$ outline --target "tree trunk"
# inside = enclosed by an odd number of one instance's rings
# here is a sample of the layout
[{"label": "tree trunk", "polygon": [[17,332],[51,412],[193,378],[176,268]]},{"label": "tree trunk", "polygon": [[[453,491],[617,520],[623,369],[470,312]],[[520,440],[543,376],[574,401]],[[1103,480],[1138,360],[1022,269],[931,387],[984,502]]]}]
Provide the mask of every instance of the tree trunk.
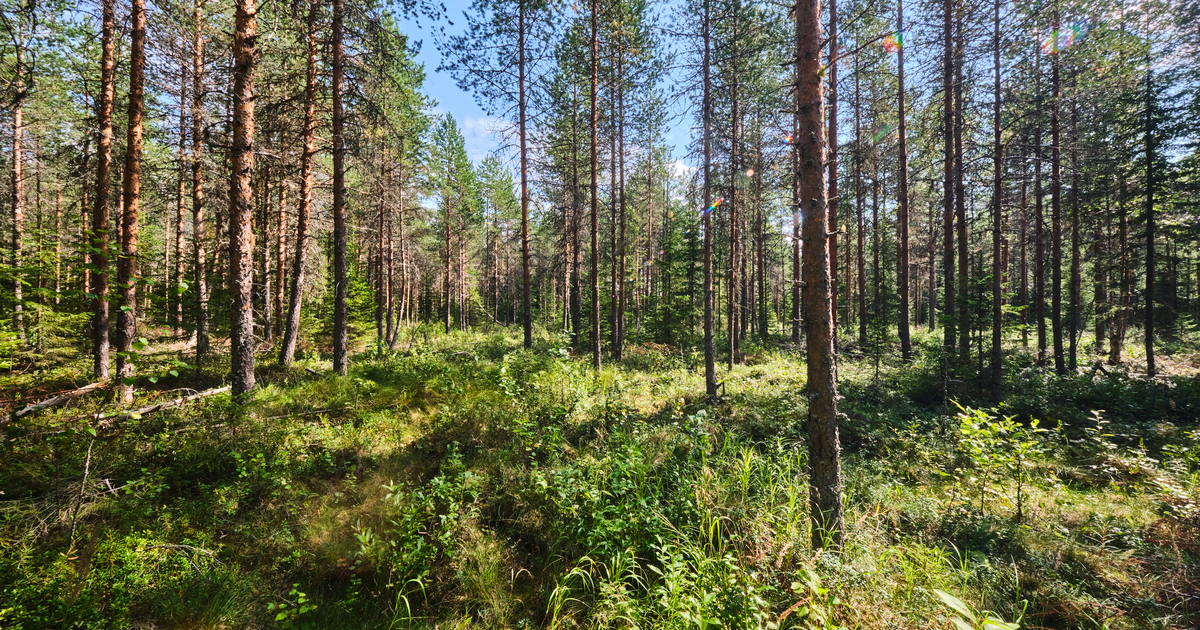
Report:
[{"label": "tree trunk", "polygon": [[136,326],[137,292],[135,279],[138,243],[140,192],[140,171],[142,152],[143,130],[142,124],[144,100],[146,13],[145,0],[133,0],[131,4],[130,31],[131,36],[127,134],[122,203],[120,253],[117,266],[117,283],[119,291],[119,309],[115,331],[115,342],[118,354],[117,371],[119,399],[124,405],[132,402],[133,361],[128,354],[132,349]]},{"label": "tree trunk", "polygon": [[[172,334],[176,337],[182,336],[183,318],[183,295],[179,288],[184,279],[184,230],[183,225],[186,202],[186,185],[188,167],[186,151],[187,143],[187,112],[189,105],[187,97],[189,74],[187,70],[185,58],[180,60],[179,126],[177,206],[175,216],[174,250],[175,260],[174,269],[167,272],[174,275],[169,278],[167,290],[169,317],[172,327]],[[171,247],[167,246],[167,252],[171,252]]]},{"label": "tree trunk", "polygon": [[592,149],[592,205],[592,367],[600,371],[600,158],[598,154],[600,143],[600,105],[597,91],[600,83],[600,9],[598,0],[592,0]]},{"label": "tree trunk", "polygon": [[[792,171],[791,185],[792,189],[792,262],[791,295],[792,304],[791,315],[791,335],[793,344],[799,344],[801,324],[801,254],[800,250],[801,234],[801,196],[799,175],[800,171],[800,116],[801,98],[798,88],[800,77],[799,57],[802,53],[802,43],[797,39],[793,53],[796,62],[793,90],[794,99],[791,143]],[[856,71],[856,91],[858,83],[858,75]],[[795,27],[798,31],[800,23],[796,22]],[[706,139],[708,126],[706,122],[705,127]],[[707,55],[705,64],[707,73]]]},{"label": "tree trunk", "polygon": [[[25,206],[24,174],[23,119],[23,102],[28,87],[24,84],[24,64],[25,54],[24,15],[17,16],[18,28],[16,47],[16,69],[15,86],[16,94],[13,110],[13,142],[12,163],[13,219],[12,248],[13,253],[12,264],[13,269],[14,327],[21,342],[25,340],[23,316],[23,288],[21,268],[23,264],[23,248],[22,235]],[[106,51],[111,55],[111,43]]]},{"label": "tree trunk", "polygon": [[619,183],[617,192],[619,207],[619,239],[617,256],[619,257],[617,318],[614,324],[616,329],[616,343],[614,349],[614,358],[618,361],[622,359],[625,334],[626,304],[628,289],[626,278],[627,271],[626,214],[624,132],[625,122],[624,97],[624,51],[618,48],[617,57],[618,160],[619,171],[618,176]]},{"label": "tree trunk", "polygon": [[832,293],[824,162],[826,154],[820,51],[817,47],[821,41],[819,0],[798,0],[795,7],[797,48],[802,52],[797,59],[800,135],[796,140],[801,149],[801,170],[795,175],[800,178],[802,204],[809,209],[803,213],[803,246],[804,311],[807,334],[807,364],[808,434],[810,476],[810,500],[813,548],[841,547],[844,535],[841,492],[840,449],[838,434],[836,370],[833,342]]},{"label": "tree trunk", "polygon": [[279,192],[276,222],[277,226],[275,255],[276,253],[275,270],[273,321],[271,322],[273,337],[280,337],[282,333],[284,316],[283,305],[286,274],[287,226],[286,212],[287,192],[287,179],[281,176],[278,185]]},{"label": "tree trunk", "polygon": [[858,343],[861,349],[866,347],[867,339],[866,278],[864,209],[865,201],[865,190],[863,184],[863,159],[864,155],[862,141],[860,75],[856,54],[854,75],[855,83],[855,186],[857,223],[858,311]]},{"label": "tree trunk", "polygon": [[[252,286],[254,238],[252,219],[253,203],[252,176],[254,164],[254,144],[255,122],[254,91],[256,44],[256,0],[236,0],[236,16],[233,51],[235,59],[233,96],[234,100],[232,146],[230,162],[232,172],[230,195],[230,237],[231,349],[232,391],[235,401],[246,402],[255,385],[255,373]],[[340,67],[336,66],[335,77],[340,78]]]},{"label": "tree trunk", "polygon": [[[729,237],[729,266],[727,296],[727,314],[729,337],[729,370],[739,361],[740,346],[739,331],[740,314],[738,295],[740,286],[739,267],[740,244],[739,239],[739,199],[738,188],[740,176],[739,170],[740,166],[739,141],[740,132],[738,69],[736,64],[730,94],[732,113],[731,153],[729,166],[730,170]],[[734,11],[734,37],[738,36],[736,18],[741,5]]]},{"label": "tree trunk", "polygon": [[954,108],[954,66],[953,27],[952,14],[954,9],[953,0],[943,0],[943,110],[942,114],[944,154],[943,173],[943,243],[944,311],[946,318],[944,329],[944,353],[952,354],[956,344],[957,310],[955,300],[954,213],[955,207],[954,181],[955,177]]},{"label": "tree trunk", "polygon": [[1111,193],[1105,194],[1104,229],[1098,219],[1093,223],[1093,239],[1091,255],[1094,267],[1093,281],[1095,312],[1095,343],[1094,352],[1098,355],[1105,354],[1104,344],[1107,334],[1107,326],[1112,310],[1107,291],[1111,261],[1108,257],[1109,253],[1108,245],[1111,240]]},{"label": "tree trunk", "polygon": [[62,280],[61,257],[61,222],[62,188],[61,186],[56,189],[54,238],[54,263],[55,267],[54,298],[54,303],[56,307],[60,305],[61,299]]},{"label": "tree trunk", "polygon": [[[703,164],[703,202],[706,208],[702,213],[704,288],[704,333],[706,397],[710,401],[715,401],[717,397],[717,385],[715,367],[714,326],[714,301],[712,264],[711,179],[711,139],[712,133],[711,122],[712,104],[710,58],[711,52],[711,19],[709,1],[704,0],[703,31],[704,45],[703,62],[702,131],[704,157]],[[797,50],[801,41],[797,38]],[[592,0],[594,8],[596,0]]]},{"label": "tree trunk", "polygon": [[1151,61],[1147,58],[1146,97],[1146,121],[1144,133],[1144,143],[1146,178],[1145,212],[1146,230],[1146,279],[1145,310],[1145,345],[1148,376],[1154,376],[1156,372],[1154,349],[1154,304],[1156,288],[1156,279],[1154,195],[1154,157],[1153,134],[1154,125],[1153,114],[1153,79]]},{"label": "tree trunk", "polygon": [[992,288],[991,393],[993,402],[999,404],[1002,400],[1003,389],[1002,372],[1002,275],[1004,271],[1001,248],[1003,177],[1002,132],[1001,125],[1000,8],[1001,0],[995,0],[993,7],[993,63],[994,67],[993,118],[993,146],[992,253]]},{"label": "tree trunk", "polygon": [[295,251],[293,262],[287,319],[280,351],[280,363],[289,368],[293,363],[299,329],[304,282],[306,255],[310,239],[308,223],[311,211],[314,180],[313,163],[315,152],[317,56],[316,18],[318,6],[315,0],[309,0],[309,12],[307,22],[307,52],[303,146],[301,156],[301,185],[297,214]]},{"label": "tree trunk", "polygon": [[192,211],[194,266],[194,286],[197,298],[197,310],[195,318],[197,366],[201,363],[209,348],[208,323],[208,301],[209,295],[206,266],[204,200],[202,162],[204,129],[203,124],[203,71],[202,0],[195,0],[194,9],[195,28],[193,42],[192,136]]},{"label": "tree trunk", "polygon": [[1053,337],[1055,372],[1060,375],[1066,374],[1066,368],[1062,324],[1062,267],[1061,198],[1061,157],[1060,118],[1061,98],[1058,55],[1054,53],[1051,57],[1051,96],[1052,100],[1051,115],[1051,227],[1052,303],[1051,322]]},{"label": "tree trunk", "polygon": [[1132,308],[1132,263],[1130,256],[1128,237],[1128,216],[1126,205],[1124,180],[1122,179],[1118,199],[1118,214],[1119,218],[1118,235],[1118,253],[1119,261],[1118,272],[1120,276],[1120,295],[1113,323],[1110,341],[1110,352],[1109,363],[1113,365],[1121,364],[1125,335],[1129,320],[1129,315]]},{"label": "tree trunk", "polygon": [[[1081,327],[1081,294],[1082,288],[1080,250],[1080,224],[1079,220],[1080,170],[1077,147],[1072,150],[1071,224],[1071,253],[1069,321],[1069,370],[1073,373],[1077,368],[1077,342]],[[1073,106],[1072,136],[1077,138],[1078,120],[1077,110]]]},{"label": "tree trunk", "polygon": [[531,274],[531,264],[529,238],[529,202],[526,125],[526,68],[525,19],[526,3],[522,0],[519,3],[518,68],[519,72],[518,101],[520,156],[520,166],[522,251],[524,348],[528,349],[532,347]]},{"label": "tree trunk", "polygon": [[898,197],[897,221],[899,233],[899,246],[897,268],[897,284],[899,292],[899,321],[898,330],[903,362],[908,363],[912,357],[910,333],[909,262],[909,195],[905,100],[905,74],[903,33],[904,29],[903,10],[903,0],[897,0],[897,28],[900,45],[898,49],[898,100],[899,134]]},{"label": "tree trunk", "polygon": [[963,95],[964,89],[964,73],[965,58],[963,17],[961,11],[957,17],[955,44],[954,119],[954,172],[955,204],[958,256],[957,324],[959,349],[962,362],[966,364],[970,358],[970,320],[968,283],[970,278],[969,267],[969,257],[968,228],[966,220],[966,199],[964,181],[965,174],[964,167],[963,140],[965,108]]},{"label": "tree trunk", "polygon": [[346,203],[345,158],[346,148],[344,132],[345,119],[343,97],[344,64],[343,41],[343,0],[333,0],[332,29],[332,98],[333,188],[333,258],[335,293],[333,345],[334,349],[333,364],[334,372],[340,375],[346,375],[348,371],[348,335],[346,237]]},{"label": "tree trunk", "polygon": [[[1047,350],[1047,333],[1045,319],[1045,256],[1044,217],[1041,163],[1042,143],[1040,120],[1034,119],[1034,190],[1035,202],[1034,233],[1035,247],[1034,268],[1035,318],[1037,322],[1038,344],[1038,365],[1045,366]],[[1040,57],[1035,44],[1035,72],[1036,82],[1040,84]],[[1036,104],[1039,114],[1041,107],[1040,97]],[[1035,86],[1035,91],[1040,90],[1040,85]]]},{"label": "tree trunk", "polygon": [[829,258],[831,262],[831,313],[832,331],[834,347],[837,348],[838,342],[839,292],[840,288],[838,272],[838,208],[840,203],[838,185],[838,104],[837,100],[838,64],[836,60],[838,52],[838,23],[837,0],[829,0],[829,52],[828,75],[829,88],[828,101],[827,163],[828,173],[828,206]]}]

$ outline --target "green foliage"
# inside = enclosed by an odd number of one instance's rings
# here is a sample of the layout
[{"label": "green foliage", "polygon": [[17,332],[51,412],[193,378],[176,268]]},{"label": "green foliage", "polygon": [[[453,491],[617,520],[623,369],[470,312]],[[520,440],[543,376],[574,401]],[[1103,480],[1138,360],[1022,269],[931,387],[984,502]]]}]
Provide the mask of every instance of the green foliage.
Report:
[{"label": "green foliage", "polygon": [[958,598],[940,589],[934,589],[935,595],[956,614],[950,618],[952,622],[959,630],[1020,630],[1020,618],[1013,622],[1008,622],[990,611],[981,613],[973,609],[970,605]]},{"label": "green foliage", "polygon": [[[1179,562],[1192,563],[1183,528],[1196,513],[1194,428],[1161,425],[1145,447],[1129,438],[1137,426],[1105,416],[1050,432],[1001,408],[961,408],[953,418],[915,401],[924,354],[906,371],[874,373],[873,360],[842,363],[847,543],[840,553],[810,552],[803,419],[803,361],[765,348],[756,365],[735,367],[722,405],[704,406],[694,396],[702,386],[697,367],[666,348],[632,345],[630,363],[595,372],[567,351],[568,336],[543,336],[527,351],[516,336],[499,334],[435,337],[404,352],[359,355],[349,376],[317,379],[269,371],[248,415],[222,398],[97,429],[87,484],[82,483],[91,433],[75,428],[77,409],[5,425],[0,512],[0,608],[4,627],[252,626],[273,627],[518,627],[793,628],[926,627],[948,611],[973,630],[1011,628],[1025,609],[1047,627],[1154,628],[1152,619],[1175,614],[1155,595]],[[147,374],[168,365],[152,346],[141,350]],[[934,591],[970,593],[970,604],[949,607]],[[78,505],[78,531],[70,542],[71,514]]]}]

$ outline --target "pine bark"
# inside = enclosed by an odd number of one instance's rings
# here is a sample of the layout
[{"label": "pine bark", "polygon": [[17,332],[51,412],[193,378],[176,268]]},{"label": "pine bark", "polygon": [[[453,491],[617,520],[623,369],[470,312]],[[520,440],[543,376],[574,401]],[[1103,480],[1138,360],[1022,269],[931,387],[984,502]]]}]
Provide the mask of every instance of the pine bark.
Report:
[{"label": "pine bark", "polygon": [[519,0],[518,36],[518,68],[519,74],[518,101],[520,156],[520,164],[522,255],[524,348],[528,349],[532,347],[531,272],[529,217],[528,165],[526,128],[527,124],[526,99],[526,80],[527,67],[525,36],[525,21],[526,1]]},{"label": "pine bark", "polygon": [[131,5],[130,28],[131,43],[130,52],[130,82],[127,114],[128,118],[122,201],[120,251],[117,263],[117,279],[119,312],[114,332],[114,340],[117,351],[117,378],[121,380],[118,386],[120,402],[127,404],[133,401],[133,387],[128,381],[133,377],[133,362],[130,356],[136,328],[137,294],[135,278],[138,248],[140,193],[140,172],[143,138],[145,65],[146,13],[145,0],[132,0]]},{"label": "pine bark", "polygon": [[618,187],[617,191],[619,210],[619,238],[617,255],[619,260],[617,317],[615,322],[616,340],[614,351],[614,358],[619,361],[622,359],[625,333],[626,311],[626,301],[629,288],[626,281],[627,274],[626,209],[624,133],[625,120],[624,99],[624,57],[623,50],[617,50],[617,108],[618,130]]},{"label": "pine bark", "polygon": [[598,151],[598,129],[599,125],[598,94],[599,70],[599,11],[598,0],[591,0],[590,12],[591,16],[591,77],[590,96],[591,136],[590,151],[591,173],[591,280],[592,305],[591,312],[592,344],[592,366],[598,370],[601,366],[601,349],[599,275],[599,243],[598,172],[599,168]]},{"label": "pine bark", "polygon": [[193,87],[192,92],[192,150],[191,154],[192,182],[193,269],[197,306],[195,317],[196,354],[198,366],[209,351],[208,316],[208,304],[209,294],[206,263],[206,236],[204,209],[203,163],[203,65],[202,0],[195,0],[194,9],[193,67],[192,72]]},{"label": "pine bark", "polygon": [[24,16],[18,16],[18,31],[15,44],[16,68],[14,86],[16,93],[13,106],[12,192],[13,196],[12,233],[12,250],[14,315],[13,322],[19,341],[26,341],[23,317],[23,274],[21,270],[23,263],[23,244],[22,237],[25,206],[24,172],[25,152],[23,145],[24,138],[23,103],[28,87],[24,83],[25,67],[25,49]]},{"label": "pine bark", "polygon": [[307,51],[304,124],[301,159],[301,185],[297,212],[295,250],[293,261],[287,318],[280,350],[280,363],[289,368],[293,363],[299,330],[307,251],[309,244],[309,222],[311,211],[314,181],[313,166],[315,151],[317,56],[316,18],[319,4],[314,0],[309,0],[306,41]]},{"label": "pine bark", "polygon": [[346,149],[344,129],[345,121],[343,85],[344,77],[343,22],[343,0],[333,0],[332,29],[332,132],[333,154],[333,240],[334,296],[333,365],[334,372],[340,375],[348,374],[348,327],[347,286],[348,278],[346,256],[346,203],[345,158]]},{"label": "pine bark", "polygon": [[1002,400],[1003,389],[1002,374],[1002,289],[1001,280],[1004,269],[1001,252],[1003,175],[1001,125],[1000,8],[1001,0],[995,0],[993,7],[993,63],[994,67],[993,104],[993,144],[992,239],[992,322],[991,355],[991,393],[993,402],[999,404]]},{"label": "pine bark", "polygon": [[818,0],[798,0],[795,8],[797,29],[795,35],[800,54],[797,59],[800,135],[796,140],[801,149],[799,173],[803,216],[803,251],[804,309],[807,349],[807,396],[808,408],[807,429],[809,450],[810,486],[809,498],[813,548],[841,547],[844,533],[837,409],[836,369],[833,343],[832,288],[825,179],[826,153],[824,103],[819,44],[822,40]]},{"label": "pine bark", "polygon": [[1147,73],[1146,82],[1144,144],[1146,179],[1145,210],[1146,236],[1146,288],[1144,309],[1145,329],[1144,338],[1148,377],[1156,374],[1155,350],[1154,345],[1155,329],[1156,267],[1154,195],[1154,150],[1153,139],[1154,133],[1153,104],[1153,78],[1152,69],[1147,58]]},{"label": "pine bark", "polygon": [[965,364],[970,360],[970,332],[971,334],[968,285],[970,276],[969,261],[970,251],[968,241],[968,229],[966,218],[965,172],[964,167],[963,135],[965,123],[964,84],[964,69],[965,61],[963,17],[960,11],[957,16],[957,23],[955,40],[954,121],[954,177],[958,264],[957,315],[958,344],[961,360]]},{"label": "pine bark", "polygon": [[944,311],[946,322],[944,328],[944,352],[951,355],[956,345],[957,310],[955,300],[954,211],[955,192],[954,187],[955,164],[954,125],[954,64],[953,41],[953,0],[943,0],[943,106],[942,118],[943,128],[943,243]]},{"label": "pine bark", "polygon": [[[899,143],[898,192],[899,202],[897,212],[897,220],[899,235],[899,243],[897,269],[897,284],[899,292],[899,319],[898,330],[903,362],[908,363],[912,357],[910,333],[909,252],[909,195],[906,121],[904,43],[900,34],[901,41],[898,51],[898,123]],[[904,31],[903,0],[897,0],[897,30],[901,35]]]},{"label": "pine bark", "polygon": [[1061,376],[1067,373],[1063,340],[1062,301],[1062,279],[1061,172],[1061,139],[1060,120],[1061,98],[1058,55],[1051,55],[1051,245],[1052,302],[1051,321],[1053,340],[1055,372]]},{"label": "pine bark", "polygon": [[[189,75],[186,64],[187,60],[185,55],[180,61],[179,124],[178,158],[178,179],[176,212],[174,220],[175,228],[173,248],[175,263],[174,268],[167,272],[171,274],[167,289],[169,315],[172,328],[172,334],[177,337],[182,335],[183,319],[183,295],[179,289],[184,278],[184,230],[183,226],[186,203],[186,185],[188,177],[187,146],[187,122]],[[168,253],[173,249],[167,246]]]},{"label": "pine bark", "polygon": [[829,84],[828,103],[827,163],[828,175],[828,208],[829,256],[831,263],[831,311],[834,348],[838,343],[839,294],[840,288],[838,269],[838,235],[839,229],[838,208],[840,204],[838,182],[838,64],[836,60],[838,53],[838,23],[837,0],[829,0],[829,47],[828,80]]},{"label": "pine bark", "polygon": [[252,253],[254,249],[252,176],[254,165],[255,110],[254,93],[256,42],[256,0],[236,0],[235,32],[233,49],[235,61],[234,72],[232,145],[230,158],[231,174],[230,204],[231,214],[229,226],[230,238],[229,268],[231,301],[231,346],[232,392],[235,400],[244,402],[255,387],[254,325],[252,292],[253,278]]},{"label": "pine bark", "polygon": [[[712,228],[711,213],[712,203],[711,180],[711,143],[712,129],[711,124],[712,104],[710,58],[711,54],[711,13],[709,1],[704,1],[703,31],[704,46],[703,59],[702,130],[703,136],[703,192],[705,209],[702,213],[703,245],[704,342],[705,356],[705,374],[706,396],[709,401],[715,401],[717,397],[717,386],[715,366],[714,325],[714,302],[712,256]],[[801,45],[797,39],[797,48]]]}]

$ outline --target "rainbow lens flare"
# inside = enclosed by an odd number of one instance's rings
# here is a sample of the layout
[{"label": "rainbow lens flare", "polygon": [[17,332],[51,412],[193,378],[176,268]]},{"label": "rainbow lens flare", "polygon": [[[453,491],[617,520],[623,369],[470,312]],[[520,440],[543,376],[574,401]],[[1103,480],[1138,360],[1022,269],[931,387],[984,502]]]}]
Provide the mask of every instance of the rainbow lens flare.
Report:
[{"label": "rainbow lens flare", "polygon": [[1049,34],[1041,39],[1041,52],[1044,54],[1054,54],[1063,50],[1071,46],[1078,41],[1084,30],[1084,26],[1078,22],[1065,27],[1054,30]]}]

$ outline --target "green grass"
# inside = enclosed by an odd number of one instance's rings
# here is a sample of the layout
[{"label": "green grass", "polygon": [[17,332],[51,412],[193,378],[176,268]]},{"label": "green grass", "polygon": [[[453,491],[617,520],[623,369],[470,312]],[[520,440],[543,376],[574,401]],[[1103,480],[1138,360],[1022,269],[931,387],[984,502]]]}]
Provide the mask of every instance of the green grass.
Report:
[{"label": "green grass", "polygon": [[[971,416],[943,406],[936,340],[920,337],[917,362],[899,369],[844,349],[840,373],[847,540],[840,553],[809,549],[802,356],[764,349],[730,372],[719,368],[725,398],[706,405],[699,357],[650,346],[630,347],[625,363],[595,372],[554,338],[541,338],[531,352],[507,335],[457,335],[394,354],[360,353],[347,377],[320,378],[263,361],[255,401],[239,410],[224,395],[89,433],[88,416],[106,404],[101,395],[3,427],[0,511],[0,627],[509,628],[915,628],[948,627],[955,613],[933,591],[938,588],[1026,628],[1174,628],[1196,624],[1200,525],[1199,385],[1184,378],[1150,383],[1126,374],[1056,378],[1030,368],[1023,354],[1010,357],[1009,402],[996,413]],[[170,376],[172,355],[152,348],[141,357],[140,373],[162,377],[139,382],[140,404],[181,387],[218,384],[226,367],[218,362]],[[37,375],[12,375],[1,384],[8,398],[34,398],[81,383],[82,364],[66,363]],[[963,404],[979,403],[970,372],[948,386]],[[1025,434],[1031,450],[1013,458],[1015,440],[1034,417],[1049,431]],[[1007,430],[985,432],[1002,414],[1015,418]],[[1024,509],[1017,520],[1018,470]]]}]

